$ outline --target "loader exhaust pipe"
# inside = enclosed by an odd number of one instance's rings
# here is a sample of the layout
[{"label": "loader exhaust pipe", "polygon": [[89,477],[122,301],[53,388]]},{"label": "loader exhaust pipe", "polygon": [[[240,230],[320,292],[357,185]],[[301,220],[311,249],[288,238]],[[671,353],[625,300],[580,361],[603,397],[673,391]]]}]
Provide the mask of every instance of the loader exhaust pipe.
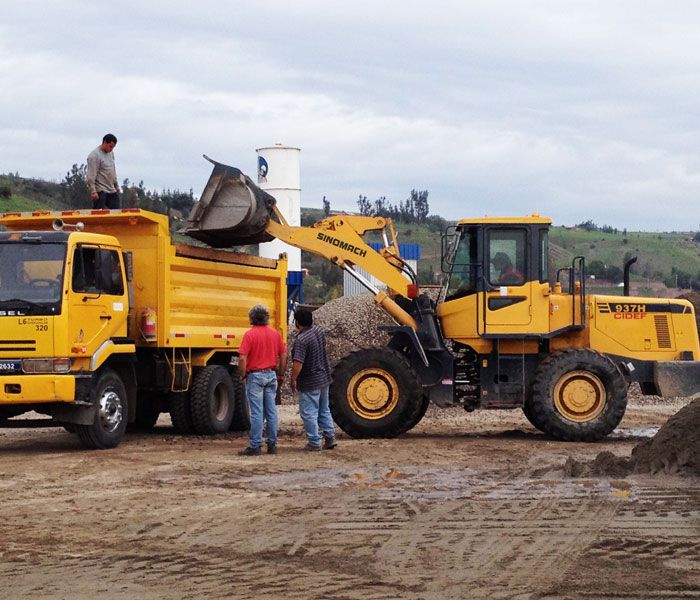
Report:
[{"label": "loader exhaust pipe", "polygon": [[630,258],[624,265],[623,286],[623,296],[630,296],[630,289],[629,278],[631,266],[637,261],[637,256]]},{"label": "loader exhaust pipe", "polygon": [[84,231],[84,222],[78,222],[74,224],[65,223],[62,219],[58,218],[53,220],[52,227],[54,231],[62,231],[66,230],[75,231]]}]

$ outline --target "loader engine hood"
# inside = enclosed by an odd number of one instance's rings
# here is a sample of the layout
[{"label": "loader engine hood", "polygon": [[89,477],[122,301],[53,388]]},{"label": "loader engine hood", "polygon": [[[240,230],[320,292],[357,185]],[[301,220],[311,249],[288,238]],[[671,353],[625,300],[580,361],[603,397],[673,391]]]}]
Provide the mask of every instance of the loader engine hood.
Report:
[{"label": "loader engine hood", "polygon": [[200,199],[191,210],[185,227],[182,232],[213,247],[219,248],[268,242],[274,239],[265,229],[270,219],[272,208],[275,204],[275,198],[255,185],[252,180],[238,169],[215,161],[204,155],[205,159],[212,163],[214,167]]}]

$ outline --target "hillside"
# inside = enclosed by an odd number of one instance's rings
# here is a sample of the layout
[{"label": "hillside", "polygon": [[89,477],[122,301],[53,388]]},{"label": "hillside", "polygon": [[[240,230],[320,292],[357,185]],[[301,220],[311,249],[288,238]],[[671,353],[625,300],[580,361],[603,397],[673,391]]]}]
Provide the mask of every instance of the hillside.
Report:
[{"label": "hillside", "polygon": [[[618,287],[624,260],[637,255],[638,259],[632,270],[632,293],[647,296],[675,296],[695,282],[700,282],[700,243],[693,241],[693,234],[681,233],[620,232],[610,233],[553,226],[550,233],[550,259],[554,269],[570,265],[574,256],[585,256],[589,273],[597,274],[594,285],[588,284],[592,292],[622,293]],[[10,175],[0,175],[0,212],[28,211],[43,209],[59,210],[73,208],[64,197],[62,186],[58,183]],[[395,223],[399,242],[420,244],[422,258],[419,264],[419,281],[423,283],[436,283],[440,278],[441,231],[426,225],[399,223]],[[316,303],[324,302],[342,294],[342,273],[338,268],[317,256],[303,251],[302,264],[311,273],[305,284],[305,301]],[[301,224],[310,224],[324,218],[322,209],[302,208]],[[142,201],[139,205],[153,207],[153,197],[150,191]],[[370,235],[367,241],[380,241]],[[144,188],[133,188],[142,193]],[[161,196],[164,201],[171,196]]]}]

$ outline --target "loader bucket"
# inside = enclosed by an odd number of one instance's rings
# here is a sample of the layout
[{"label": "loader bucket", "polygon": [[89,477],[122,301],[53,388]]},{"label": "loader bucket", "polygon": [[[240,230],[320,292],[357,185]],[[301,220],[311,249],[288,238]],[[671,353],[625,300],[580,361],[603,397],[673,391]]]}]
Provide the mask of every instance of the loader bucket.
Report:
[{"label": "loader bucket", "polygon": [[276,199],[259,188],[250,179],[238,169],[215,161],[204,155],[214,166],[213,170],[200,199],[193,207],[188,217],[186,225],[182,232],[213,247],[219,248],[267,242],[274,238],[265,231]]}]

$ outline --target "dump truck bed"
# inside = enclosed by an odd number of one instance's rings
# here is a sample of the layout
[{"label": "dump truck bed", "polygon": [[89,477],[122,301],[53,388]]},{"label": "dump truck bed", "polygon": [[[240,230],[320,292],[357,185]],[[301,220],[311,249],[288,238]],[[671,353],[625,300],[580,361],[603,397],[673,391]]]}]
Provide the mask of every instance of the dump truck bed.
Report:
[{"label": "dump truck bed", "polygon": [[[264,304],[270,310],[270,325],[286,336],[286,287],[287,265],[286,259],[273,260],[237,253],[172,243],[166,216],[139,209],[113,210],[37,211],[31,213],[7,213],[0,217],[0,224],[12,231],[50,230],[55,219],[60,218],[67,224],[84,223],[86,233],[111,235],[118,239],[124,251],[132,253],[133,271],[131,309],[129,317],[129,336],[140,346],[175,348],[203,348],[235,350],[239,347],[244,331],[249,328],[248,311],[254,304]],[[140,333],[139,321],[141,312],[146,306],[155,309],[157,317],[157,338],[149,343]]]}]

